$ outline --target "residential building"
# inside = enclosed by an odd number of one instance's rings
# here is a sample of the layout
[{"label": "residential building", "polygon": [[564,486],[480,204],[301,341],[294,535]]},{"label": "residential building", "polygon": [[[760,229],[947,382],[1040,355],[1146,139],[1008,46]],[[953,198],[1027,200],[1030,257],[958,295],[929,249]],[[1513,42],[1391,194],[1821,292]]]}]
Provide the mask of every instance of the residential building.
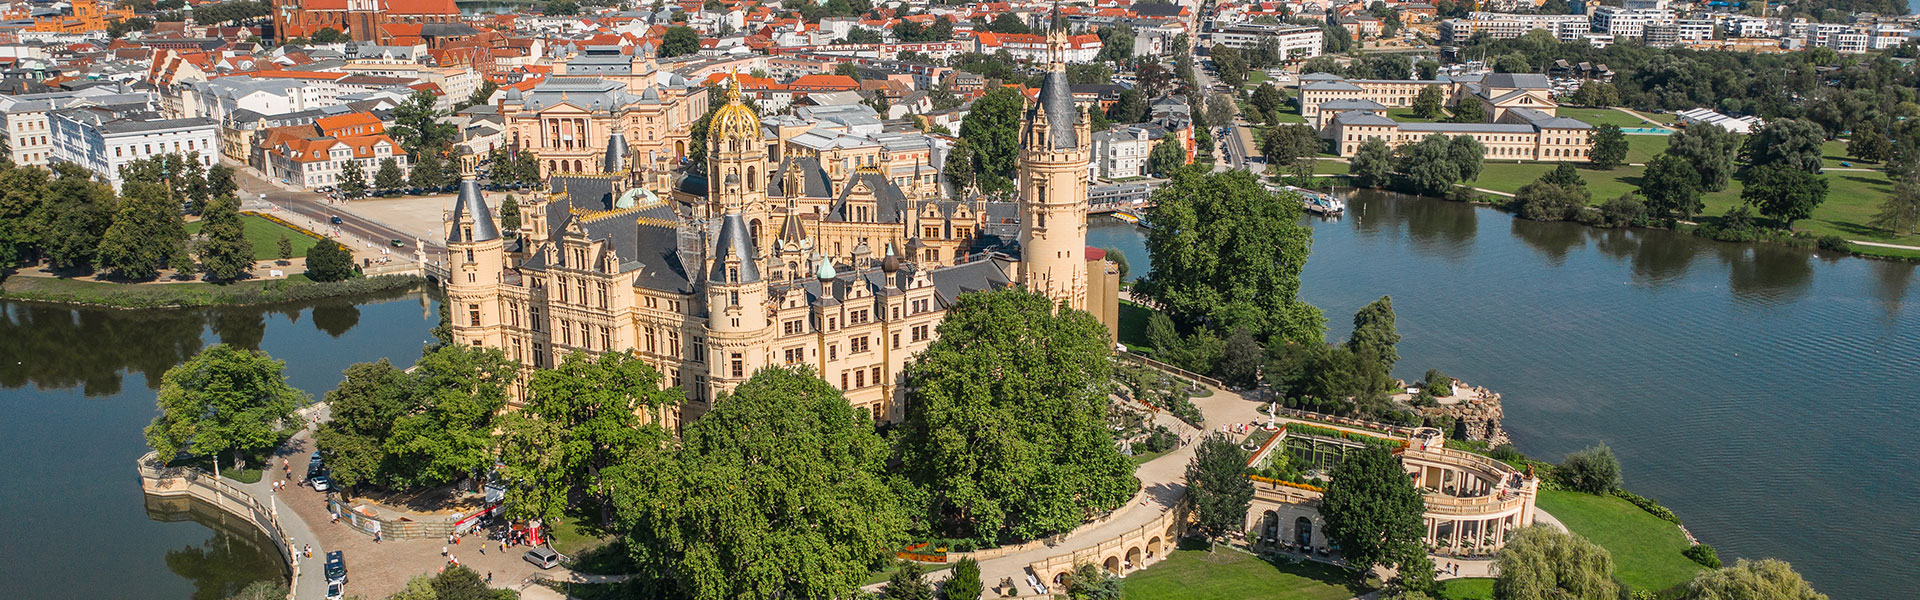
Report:
[{"label": "residential building", "polygon": [[1139,126],[1128,126],[1094,133],[1092,139],[1092,157],[1089,173],[1090,177],[1109,180],[1139,177],[1147,174],[1148,158],[1155,143],[1148,128]]},{"label": "residential building", "polygon": [[1648,8],[1635,8],[1611,6],[1602,6],[1595,9],[1592,18],[1592,29],[1597,32],[1604,32],[1616,38],[1639,38],[1644,36],[1646,26],[1652,24],[1671,25],[1674,19],[1674,12],[1666,7]]},{"label": "residential building", "polygon": [[1568,15],[1517,14],[1484,12],[1474,12],[1464,19],[1450,19],[1439,23],[1440,41],[1445,44],[1464,44],[1476,35],[1484,35],[1494,39],[1513,39],[1534,30],[1546,30],[1562,42],[1578,41],[1591,30],[1590,18],[1583,14]]},{"label": "residential building", "polygon": [[1276,40],[1281,56],[1289,60],[1303,60],[1321,55],[1323,29],[1316,27],[1284,25],[1233,24],[1210,29],[1203,35],[1212,45],[1244,49],[1256,47],[1264,40],[1270,38]]},{"label": "residential building", "polygon": [[218,124],[212,119],[201,117],[178,119],[140,119],[103,109],[84,107],[52,111],[51,116],[53,136],[52,161],[74,163],[98,174],[118,191],[122,183],[121,167],[136,160],[163,154],[197,154],[207,167],[217,159]]}]

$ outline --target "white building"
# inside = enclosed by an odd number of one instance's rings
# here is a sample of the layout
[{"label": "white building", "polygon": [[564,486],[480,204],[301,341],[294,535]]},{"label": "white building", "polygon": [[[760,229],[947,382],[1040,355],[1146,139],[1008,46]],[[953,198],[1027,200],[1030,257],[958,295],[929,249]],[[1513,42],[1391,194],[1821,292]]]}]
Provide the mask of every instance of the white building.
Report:
[{"label": "white building", "polygon": [[1553,34],[1556,39],[1565,42],[1578,41],[1591,30],[1590,19],[1585,14],[1565,15],[1522,14],[1483,12],[1473,12],[1465,19],[1449,19],[1440,24],[1441,43],[1454,44],[1463,43],[1476,35],[1486,35],[1494,39],[1510,39],[1519,37],[1533,30],[1544,30]]},{"label": "white building", "polygon": [[1766,37],[1777,35],[1781,29],[1778,19],[1774,19],[1739,15],[1725,17],[1722,22],[1722,28],[1728,37]]},{"label": "white building", "polygon": [[1764,123],[1762,119],[1751,116],[1735,117],[1727,115],[1705,108],[1696,108],[1675,112],[1680,124],[1687,126],[1715,126],[1737,134],[1750,134],[1759,129]]},{"label": "white building", "polygon": [[1093,159],[1089,164],[1089,176],[1100,179],[1115,179],[1139,177],[1145,174],[1148,166],[1148,158],[1155,143],[1147,129],[1140,127],[1125,127],[1094,133],[1092,142]]},{"label": "white building", "polygon": [[99,86],[75,91],[62,91],[12,96],[0,95],[0,135],[5,141],[11,161],[18,165],[47,166],[52,157],[54,144],[52,123],[48,113],[59,109],[83,106],[111,106],[131,108],[151,104],[152,95],[144,92],[128,94],[119,93],[111,86]]},{"label": "white building", "polygon": [[1277,40],[1280,56],[1289,60],[1303,60],[1320,55],[1323,43],[1322,39],[1323,29],[1315,27],[1247,24],[1237,24],[1217,27],[1204,34],[1212,45],[1244,49],[1257,47],[1263,40],[1271,38]]},{"label": "white building", "polygon": [[121,167],[136,160],[169,153],[187,154],[197,152],[201,161],[211,167],[219,155],[217,122],[203,117],[138,121],[116,118],[105,111],[70,109],[52,112],[53,140],[52,160],[74,163],[100,175],[117,191],[121,185]]},{"label": "white building", "polygon": [[1602,6],[1595,10],[1592,17],[1592,29],[1597,32],[1604,32],[1616,38],[1639,38],[1644,36],[1645,27],[1650,24],[1672,24],[1674,17],[1673,10],[1666,8],[1633,8]]}]

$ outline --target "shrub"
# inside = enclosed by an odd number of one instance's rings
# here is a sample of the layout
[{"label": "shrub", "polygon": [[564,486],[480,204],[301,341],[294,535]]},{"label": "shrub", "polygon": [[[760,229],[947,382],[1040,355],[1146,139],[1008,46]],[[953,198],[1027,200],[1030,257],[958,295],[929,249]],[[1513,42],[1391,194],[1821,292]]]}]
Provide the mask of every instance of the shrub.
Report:
[{"label": "shrub", "polygon": [[1432,391],[1433,395],[1440,397],[1452,396],[1454,380],[1436,369],[1429,369],[1424,376],[1425,388]]},{"label": "shrub", "polygon": [[328,240],[324,240],[308,250],[307,263],[307,276],[317,282],[328,282],[341,281],[349,278],[353,275],[354,269],[352,252],[339,244]]},{"label": "shrub", "polygon": [[1681,520],[1670,510],[1653,500],[1622,489],[1616,489],[1612,491],[1612,495],[1622,499],[1663,520],[1677,524],[1681,524]]},{"label": "shrub", "polygon": [[1849,242],[1845,239],[1836,235],[1826,235],[1818,238],[1817,247],[1822,250],[1836,252],[1851,252],[1851,248]]},{"label": "shrub", "polygon": [[1526,458],[1522,453],[1518,452],[1516,448],[1510,443],[1497,445],[1489,451],[1489,456],[1498,460],[1505,461],[1520,461]]},{"label": "shrub", "polygon": [[1617,489],[1622,481],[1620,464],[1609,448],[1602,444],[1569,455],[1561,464],[1558,470],[1561,482],[1570,489],[1598,495],[1605,495]]},{"label": "shrub", "polygon": [[1710,569],[1717,569],[1721,567],[1722,563],[1713,547],[1707,544],[1699,543],[1688,548],[1682,552],[1684,556]]}]

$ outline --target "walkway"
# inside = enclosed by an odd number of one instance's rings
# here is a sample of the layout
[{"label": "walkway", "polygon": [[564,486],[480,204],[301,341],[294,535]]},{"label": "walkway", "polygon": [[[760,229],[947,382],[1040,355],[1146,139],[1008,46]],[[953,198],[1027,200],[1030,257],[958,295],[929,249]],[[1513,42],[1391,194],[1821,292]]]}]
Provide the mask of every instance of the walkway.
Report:
[{"label": "walkway", "polygon": [[[296,549],[296,559],[299,563],[293,598],[319,600],[326,597],[327,586],[323,567],[326,553],[330,548],[314,532],[306,520],[285,502],[284,492],[272,491],[272,483],[282,480],[278,475],[276,460],[270,460],[263,468],[262,478],[257,482],[249,484],[227,479],[230,483],[272,507],[278,520],[288,537],[289,544]],[[310,428],[315,414],[324,414],[325,403],[317,403],[298,410],[297,415]],[[304,469],[305,462],[284,456],[284,446],[282,451],[276,452],[275,459],[284,458]],[[311,545],[311,559],[297,551]],[[304,427],[295,437],[307,436],[311,431]]]}]

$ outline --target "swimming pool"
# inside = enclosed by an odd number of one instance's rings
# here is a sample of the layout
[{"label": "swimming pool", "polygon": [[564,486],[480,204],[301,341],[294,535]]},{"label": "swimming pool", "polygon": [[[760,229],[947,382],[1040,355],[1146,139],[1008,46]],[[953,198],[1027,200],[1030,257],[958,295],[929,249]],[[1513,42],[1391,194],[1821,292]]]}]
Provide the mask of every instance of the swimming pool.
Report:
[{"label": "swimming pool", "polygon": [[1638,134],[1669,135],[1676,133],[1673,129],[1653,127],[1629,127],[1627,128],[1620,128],[1622,132],[1628,134]]}]

